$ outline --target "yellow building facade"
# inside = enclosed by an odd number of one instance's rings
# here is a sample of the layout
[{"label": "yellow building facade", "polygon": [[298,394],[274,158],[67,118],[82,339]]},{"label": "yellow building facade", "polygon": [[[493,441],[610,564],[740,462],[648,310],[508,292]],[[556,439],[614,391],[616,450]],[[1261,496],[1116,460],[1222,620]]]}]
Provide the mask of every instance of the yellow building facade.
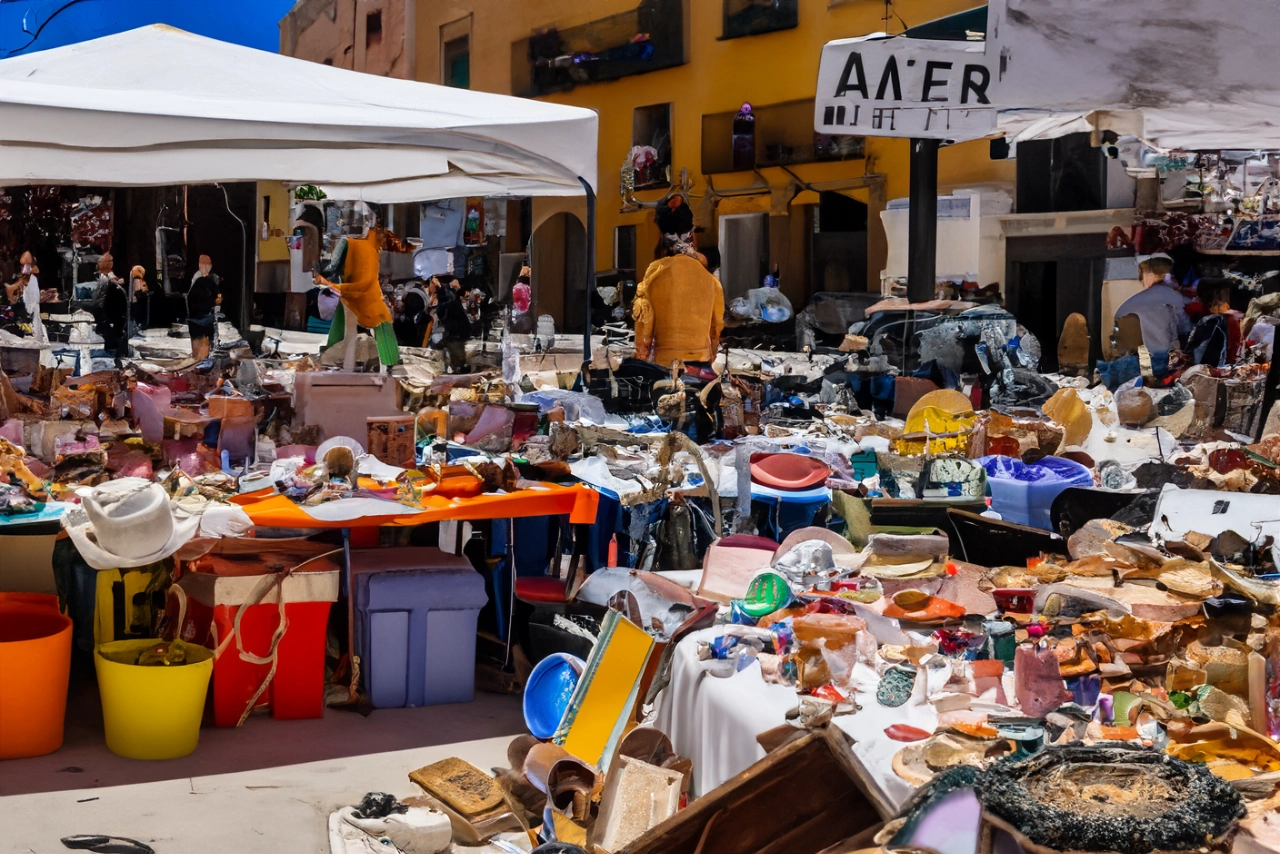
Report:
[{"label": "yellow building facade", "polygon": [[[594,110],[599,116],[597,270],[633,265],[639,277],[653,257],[658,235],[650,211],[623,212],[619,173],[634,144],[648,142],[654,122],[666,121],[672,181],[686,169],[692,182],[691,203],[699,218],[699,245],[718,245],[726,261],[742,269],[741,252],[719,244],[740,225],[763,243],[761,265],[779,269],[784,291],[799,309],[816,290],[877,289],[887,247],[879,213],[888,201],[908,195],[908,141],[873,137],[847,148],[845,160],[813,158],[812,108],[822,47],[828,41],[882,31],[894,32],[973,7],[973,0],[896,0],[889,8],[879,0],[573,0],[416,0],[408,42],[416,79],[505,94],[526,95]],[[992,161],[986,140],[945,147],[940,154],[939,188],[1014,182],[1013,161]],[[865,205],[863,248],[822,261],[815,249],[824,225],[818,220],[822,192],[838,193]],[[584,201],[534,200],[533,241],[543,260],[565,254],[538,244],[569,239],[585,217]],[[756,169],[734,171],[730,137],[733,115],[748,102],[757,116]],[[574,314],[572,285],[561,295],[536,286],[538,310],[562,319]],[[767,237],[751,231],[756,220],[726,226],[722,219],[767,214]],[[642,202],[663,198],[665,186],[635,192]],[[558,57],[537,57],[538,45],[551,39]],[[616,73],[664,64],[670,67],[599,81]],[[641,60],[647,34],[654,57]],[[596,55],[575,69],[573,56]]]}]

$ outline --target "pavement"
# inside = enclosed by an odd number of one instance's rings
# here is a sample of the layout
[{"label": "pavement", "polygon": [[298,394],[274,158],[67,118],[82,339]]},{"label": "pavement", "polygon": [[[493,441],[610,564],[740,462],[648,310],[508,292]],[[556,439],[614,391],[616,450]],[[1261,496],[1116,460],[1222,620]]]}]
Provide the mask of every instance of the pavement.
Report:
[{"label": "pavement", "polygon": [[326,825],[329,812],[360,800],[366,792],[383,791],[402,797],[419,793],[407,777],[409,771],[455,755],[483,769],[506,766],[506,747],[514,736],[525,731],[520,696],[477,693],[474,702],[421,708],[376,710],[368,716],[326,708],[322,719],[281,721],[256,715],[239,728],[203,728],[196,751],[186,758],[162,761],[129,760],[112,754],[105,746],[98,692],[89,668],[73,667],[63,748],[46,756],[0,762],[0,854],[43,854],[66,851],[59,839],[74,834],[104,834],[146,841],[159,854],[306,852],[329,853]]},{"label": "pavement", "polygon": [[[357,803],[366,792],[385,791],[403,797],[418,793],[407,777],[409,771],[455,755],[483,769],[506,765],[506,748],[513,734],[500,737],[263,769],[117,786],[47,792],[0,797],[0,852],[19,854],[67,854],[59,839],[72,834],[102,834],[127,837],[146,843],[159,854],[285,854],[328,854],[327,817],[340,806]],[[9,779],[11,765],[0,765],[0,775]]]}]

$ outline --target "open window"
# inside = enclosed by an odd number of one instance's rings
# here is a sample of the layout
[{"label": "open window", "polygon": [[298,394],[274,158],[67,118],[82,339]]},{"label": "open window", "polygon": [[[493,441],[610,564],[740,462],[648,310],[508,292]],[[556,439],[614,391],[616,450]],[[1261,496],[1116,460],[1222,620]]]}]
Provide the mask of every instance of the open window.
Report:
[{"label": "open window", "polygon": [[470,41],[472,17],[468,16],[440,27],[440,52],[441,62],[440,79],[442,84],[455,88],[470,89]]},{"label": "open window", "polygon": [[635,188],[640,189],[667,187],[670,183],[672,143],[671,128],[671,104],[665,103],[634,108],[633,113],[632,146],[629,157],[635,171]]},{"label": "open window", "polygon": [[723,26],[721,39],[730,39],[761,34],[798,27],[798,0],[723,0]]}]

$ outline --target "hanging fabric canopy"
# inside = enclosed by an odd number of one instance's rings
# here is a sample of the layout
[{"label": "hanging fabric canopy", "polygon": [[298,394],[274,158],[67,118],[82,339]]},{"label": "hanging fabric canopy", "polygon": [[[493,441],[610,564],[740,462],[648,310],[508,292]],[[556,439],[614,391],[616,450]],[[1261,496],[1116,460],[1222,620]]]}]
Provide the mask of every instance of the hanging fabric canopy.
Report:
[{"label": "hanging fabric canopy", "polygon": [[321,184],[331,197],[396,202],[475,195],[584,195],[582,179],[595,189],[598,117],[586,109],[358,73],[213,40],[159,24],[89,41],[0,61],[0,184],[49,183],[130,186],[263,180]]}]

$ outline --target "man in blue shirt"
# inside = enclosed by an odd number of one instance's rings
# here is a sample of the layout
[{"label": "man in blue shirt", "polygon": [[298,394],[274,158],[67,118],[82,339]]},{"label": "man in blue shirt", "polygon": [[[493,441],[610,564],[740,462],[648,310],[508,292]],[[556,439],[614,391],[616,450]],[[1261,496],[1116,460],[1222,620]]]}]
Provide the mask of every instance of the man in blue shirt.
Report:
[{"label": "man in blue shirt", "polygon": [[1163,252],[1146,257],[1139,265],[1140,278],[1144,289],[1124,302],[1115,313],[1116,319],[1131,314],[1139,318],[1144,344],[1152,354],[1167,355],[1170,350],[1180,348],[1182,342],[1190,333],[1190,320],[1184,309],[1186,302],[1172,273],[1173,260]]}]

